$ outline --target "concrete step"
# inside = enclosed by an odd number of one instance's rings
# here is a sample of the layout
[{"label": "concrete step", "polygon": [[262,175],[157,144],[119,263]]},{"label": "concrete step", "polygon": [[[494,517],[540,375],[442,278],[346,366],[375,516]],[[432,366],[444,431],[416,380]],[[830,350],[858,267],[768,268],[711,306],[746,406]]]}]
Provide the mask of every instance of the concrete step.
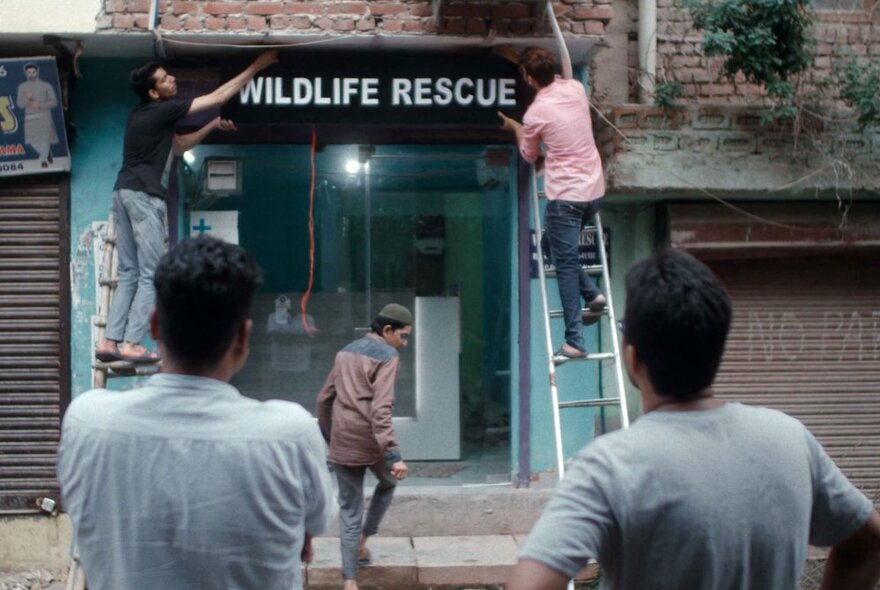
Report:
[{"label": "concrete step", "polygon": [[[372,560],[371,565],[359,568],[357,579],[360,590],[502,590],[511,577],[518,549],[528,536],[519,534],[428,537],[372,537],[368,544]],[[341,586],[340,547],[338,537],[323,537],[314,539],[314,561],[305,568],[305,590],[338,590]],[[817,590],[829,551],[823,548],[810,547],[800,586],[801,590]],[[601,572],[597,564],[591,564],[577,575],[576,590],[592,590],[599,587]]]},{"label": "concrete step", "polygon": [[[511,576],[519,546],[527,535],[474,535],[470,536],[395,537],[376,536],[370,539],[371,565],[359,569],[357,580],[361,589],[387,590],[503,588]],[[339,539],[335,537],[314,538],[315,560],[306,567],[306,589],[311,590],[339,589],[341,585],[340,552]],[[579,575],[579,579],[588,582],[597,578],[597,569],[592,565]]]},{"label": "concrete step", "polygon": [[[552,494],[551,489],[515,489],[510,486],[469,487],[465,486],[409,486],[401,485],[396,490],[394,499],[381,525],[380,535],[391,537],[439,537],[485,535],[506,535],[525,534],[529,532]],[[367,486],[364,491],[368,497],[372,494],[372,486]]]}]

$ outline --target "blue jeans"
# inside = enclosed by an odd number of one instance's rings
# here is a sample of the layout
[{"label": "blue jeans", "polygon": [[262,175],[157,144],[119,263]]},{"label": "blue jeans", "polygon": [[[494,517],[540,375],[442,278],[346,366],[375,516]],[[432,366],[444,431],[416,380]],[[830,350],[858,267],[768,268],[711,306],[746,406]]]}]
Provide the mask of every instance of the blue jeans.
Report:
[{"label": "blue jeans", "polygon": [[[374,464],[367,466],[348,466],[332,463],[332,469],[336,476],[339,489],[338,499],[340,507],[340,537],[342,574],[343,580],[355,580],[358,564],[358,544],[361,533],[367,538],[377,533],[379,525],[392,501],[397,482],[383,459]],[[379,480],[373,493],[366,519],[363,518],[364,508],[364,499],[363,488],[365,473],[368,467]]]},{"label": "blue jeans", "polygon": [[545,222],[547,241],[550,247],[551,258],[556,268],[558,286],[565,324],[565,342],[580,351],[586,351],[583,333],[581,297],[588,303],[601,293],[592,279],[581,267],[579,261],[579,241],[581,230],[600,209],[601,199],[591,201],[581,202],[558,200],[548,200],[545,212]]},{"label": "blue jeans", "polygon": [[113,213],[116,221],[117,285],[108,315],[105,337],[116,342],[126,341],[138,343],[145,337],[149,322],[149,316],[155,306],[155,291],[153,276],[159,260],[164,252],[167,233],[167,207],[164,200],[139,191],[121,189],[114,192],[113,201]]}]

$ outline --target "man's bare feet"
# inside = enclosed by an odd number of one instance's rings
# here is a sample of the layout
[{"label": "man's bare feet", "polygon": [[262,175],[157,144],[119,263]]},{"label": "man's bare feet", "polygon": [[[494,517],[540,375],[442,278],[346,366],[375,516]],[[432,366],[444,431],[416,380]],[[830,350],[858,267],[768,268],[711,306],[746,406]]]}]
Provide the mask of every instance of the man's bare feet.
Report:
[{"label": "man's bare feet", "polygon": [[362,534],[359,540],[358,551],[358,555],[359,565],[369,565],[371,562],[371,555],[369,551],[366,546],[367,538],[364,536]]},{"label": "man's bare feet", "polygon": [[358,590],[358,587],[356,581],[352,580],[345,580],[343,586],[343,590]]},{"label": "man's bare feet", "polygon": [[122,360],[117,342],[106,338],[104,338],[97,346],[95,350],[95,356],[99,361],[108,362]]},{"label": "man's bare feet", "polygon": [[157,362],[160,360],[158,354],[150,351],[142,345],[133,342],[125,341],[119,349],[119,353],[122,359],[131,362],[137,362],[146,363]]}]

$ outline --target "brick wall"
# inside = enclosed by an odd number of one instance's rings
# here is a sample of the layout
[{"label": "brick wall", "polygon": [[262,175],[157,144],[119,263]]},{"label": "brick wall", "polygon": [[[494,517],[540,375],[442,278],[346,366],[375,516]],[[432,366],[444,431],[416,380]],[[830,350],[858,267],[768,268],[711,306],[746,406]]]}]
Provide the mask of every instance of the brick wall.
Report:
[{"label": "brick wall", "polygon": [[[216,33],[221,32],[268,32],[290,34],[416,34],[525,36],[550,34],[549,24],[539,13],[542,5],[538,2],[483,2],[443,0],[439,23],[434,22],[432,2],[424,0],[159,0],[158,31],[167,33],[182,32]],[[562,30],[570,34],[602,35],[613,12],[610,0],[564,0],[553,4]],[[147,29],[150,0],[105,0],[103,11],[98,15],[97,26],[98,31],[143,31]]]},{"label": "brick wall", "polygon": [[[700,49],[701,33],[694,29],[688,12],[681,4],[680,0],[658,0],[658,29],[657,82],[680,82],[683,88],[683,97],[689,101],[718,104],[760,104],[764,89],[737,80],[737,85],[719,78],[720,59],[706,57]],[[873,10],[848,13],[818,13],[814,24],[813,35],[816,40],[814,68],[800,77],[800,93],[806,93],[815,89],[815,83],[829,76],[833,68],[840,67],[851,56],[865,65],[871,59],[875,64],[880,58],[880,4],[875,1]],[[629,66],[638,68],[637,61]]]}]

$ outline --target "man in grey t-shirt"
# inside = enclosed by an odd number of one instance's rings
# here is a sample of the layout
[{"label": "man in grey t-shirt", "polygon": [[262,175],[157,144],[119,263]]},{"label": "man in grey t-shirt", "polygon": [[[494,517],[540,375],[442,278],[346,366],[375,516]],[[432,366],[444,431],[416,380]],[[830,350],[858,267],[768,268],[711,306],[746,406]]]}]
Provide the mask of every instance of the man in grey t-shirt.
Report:
[{"label": "man in grey t-shirt", "polygon": [[630,429],[603,436],[581,450],[522,549],[508,590],[560,590],[593,557],[603,566],[603,588],[619,590],[796,590],[805,561],[808,543],[831,547],[822,588],[872,589],[880,577],[880,517],[869,500],[846,479],[802,423],[779,412],[714,399],[711,386],[720,363],[730,322],[731,308],[728,295],[706,266],[681,251],[668,250],[635,265],[628,274],[623,354],[630,378],[640,391],[645,414]]}]

